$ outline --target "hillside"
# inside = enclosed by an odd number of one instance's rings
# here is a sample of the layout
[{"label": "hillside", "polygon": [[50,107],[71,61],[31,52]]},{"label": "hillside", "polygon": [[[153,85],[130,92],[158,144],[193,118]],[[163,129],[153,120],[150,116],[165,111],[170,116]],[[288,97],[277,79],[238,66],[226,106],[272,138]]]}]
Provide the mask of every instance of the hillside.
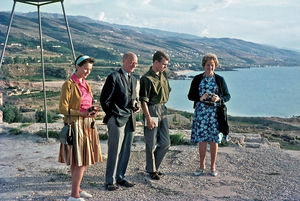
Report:
[{"label": "hillside", "polygon": [[[199,69],[201,57],[208,52],[214,52],[219,56],[222,67],[227,68],[235,67],[274,66],[295,66],[300,64],[300,53],[294,51],[281,49],[269,46],[236,39],[226,38],[208,38],[151,29],[112,24],[97,21],[81,16],[69,16],[68,18],[76,54],[83,53],[90,55],[96,58],[100,65],[119,65],[121,54],[127,51],[132,51],[138,54],[140,64],[149,65],[151,62],[151,57],[154,51],[161,48],[170,54],[171,58],[170,69]],[[32,55],[31,51],[36,49],[39,44],[38,35],[38,26],[37,13],[15,14],[8,44],[15,43],[21,44],[21,46],[11,46],[7,48],[6,58],[10,56],[14,57],[18,55],[26,58]],[[62,15],[56,14],[42,13],[42,24],[44,40],[44,47],[49,56],[56,56],[60,57],[65,56],[65,61],[70,63],[71,57],[71,52],[69,47],[68,36],[65,27],[65,23]],[[10,14],[6,12],[0,12],[0,42],[3,43],[9,21]],[[37,51],[33,55],[38,57]]]}]

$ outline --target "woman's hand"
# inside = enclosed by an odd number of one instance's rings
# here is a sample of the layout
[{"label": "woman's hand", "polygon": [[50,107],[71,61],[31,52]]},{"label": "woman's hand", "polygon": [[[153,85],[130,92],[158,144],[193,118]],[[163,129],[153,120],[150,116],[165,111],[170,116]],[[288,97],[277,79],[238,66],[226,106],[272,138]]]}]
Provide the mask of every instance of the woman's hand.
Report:
[{"label": "woman's hand", "polygon": [[[220,101],[220,97],[216,94],[215,94],[211,97],[211,101],[213,102],[217,102]],[[206,93],[204,94],[200,97],[200,101],[203,101],[208,99],[209,95],[210,94]]]},{"label": "woman's hand", "polygon": [[97,117],[98,113],[98,111],[93,111],[91,112],[90,112],[88,117],[95,118]]},{"label": "woman's hand", "polygon": [[208,93],[203,94],[200,98],[200,101],[203,101],[207,99],[208,97]]},{"label": "woman's hand", "polygon": [[215,102],[216,102],[220,101],[220,97],[216,94],[215,93],[212,97],[212,101]]},{"label": "woman's hand", "polygon": [[88,112],[88,110],[84,110],[86,111],[81,111],[80,114],[80,116],[85,117],[87,117],[96,118],[98,114],[98,111],[92,111]]},{"label": "woman's hand", "polygon": [[82,111],[80,111],[80,116],[83,117],[87,117],[88,115],[88,111],[86,110]]}]

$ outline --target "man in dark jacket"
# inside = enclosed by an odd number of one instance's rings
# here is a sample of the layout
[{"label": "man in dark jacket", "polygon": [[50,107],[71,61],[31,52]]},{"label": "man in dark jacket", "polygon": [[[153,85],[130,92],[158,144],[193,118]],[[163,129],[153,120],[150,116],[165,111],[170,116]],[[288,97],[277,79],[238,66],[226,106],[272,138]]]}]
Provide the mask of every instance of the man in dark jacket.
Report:
[{"label": "man in dark jacket", "polygon": [[131,75],[136,67],[138,60],[137,56],[133,52],[128,52],[123,57],[123,67],[117,71],[112,73],[108,76],[101,92],[100,101],[102,107],[106,115],[103,122],[107,124],[108,130],[108,154],[106,172],[106,188],[110,191],[119,189],[116,183],[122,186],[128,187],[132,187],[135,185],[127,180],[126,181],[125,174],[130,156],[133,133],[135,130],[135,111],[138,110],[136,99],[137,99],[136,90],[137,81],[135,77]]}]

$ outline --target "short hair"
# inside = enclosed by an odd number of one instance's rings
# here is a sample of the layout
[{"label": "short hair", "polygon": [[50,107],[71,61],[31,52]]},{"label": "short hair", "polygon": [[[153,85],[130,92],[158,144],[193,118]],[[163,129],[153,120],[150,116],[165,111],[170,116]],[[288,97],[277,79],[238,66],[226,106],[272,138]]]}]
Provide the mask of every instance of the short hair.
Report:
[{"label": "short hair", "polygon": [[202,62],[202,67],[204,67],[207,61],[212,60],[214,61],[216,67],[219,66],[219,62],[217,57],[216,55],[212,53],[210,53],[206,54],[204,57],[203,55]]},{"label": "short hair", "polygon": [[160,62],[161,62],[162,58],[165,58],[168,62],[170,60],[170,56],[169,58],[168,54],[164,53],[164,52],[159,50],[158,52],[157,50],[153,56],[153,62],[157,61],[156,60]]},{"label": "short hair", "polygon": [[[87,63],[95,64],[93,63],[95,63],[95,59],[90,57],[86,59],[85,59],[78,64],[79,67],[80,65],[80,67],[86,64]],[[78,67],[76,66],[77,60],[81,57],[85,55],[80,55],[76,58],[75,63],[75,67]]]},{"label": "short hair", "polygon": [[133,58],[137,55],[132,52],[128,52],[124,54],[122,60],[123,62],[128,59],[131,58]]}]

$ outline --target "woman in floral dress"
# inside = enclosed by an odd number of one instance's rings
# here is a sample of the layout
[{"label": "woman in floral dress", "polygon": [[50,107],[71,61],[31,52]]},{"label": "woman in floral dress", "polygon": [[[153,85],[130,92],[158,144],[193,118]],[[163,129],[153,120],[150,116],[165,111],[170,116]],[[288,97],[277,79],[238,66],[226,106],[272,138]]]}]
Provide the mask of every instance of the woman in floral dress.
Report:
[{"label": "woman in floral dress", "polygon": [[200,168],[193,174],[197,176],[202,175],[205,169],[205,165],[207,142],[211,143],[210,144],[211,166],[210,175],[217,176],[216,165],[216,161],[218,149],[218,143],[220,143],[223,135],[220,133],[218,124],[216,111],[217,109],[217,104],[229,101],[230,95],[224,78],[214,73],[215,69],[219,64],[216,54],[206,54],[202,60],[202,65],[205,71],[205,72],[195,76],[191,84],[188,96],[189,100],[194,101],[194,107],[195,109],[193,122],[192,126],[191,141],[193,143],[199,143]]}]

